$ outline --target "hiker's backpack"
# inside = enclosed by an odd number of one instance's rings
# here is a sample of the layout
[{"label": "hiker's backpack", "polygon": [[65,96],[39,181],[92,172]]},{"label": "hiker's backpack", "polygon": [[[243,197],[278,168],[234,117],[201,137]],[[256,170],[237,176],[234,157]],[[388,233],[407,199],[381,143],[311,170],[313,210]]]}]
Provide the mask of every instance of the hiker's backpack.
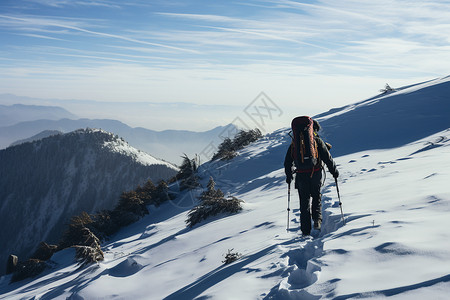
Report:
[{"label": "hiker's backpack", "polygon": [[317,144],[314,137],[313,121],[310,117],[306,116],[301,116],[293,119],[291,125],[293,135],[292,138],[292,154],[294,161],[297,170],[308,170],[313,169],[317,165],[318,161],[318,155]]}]

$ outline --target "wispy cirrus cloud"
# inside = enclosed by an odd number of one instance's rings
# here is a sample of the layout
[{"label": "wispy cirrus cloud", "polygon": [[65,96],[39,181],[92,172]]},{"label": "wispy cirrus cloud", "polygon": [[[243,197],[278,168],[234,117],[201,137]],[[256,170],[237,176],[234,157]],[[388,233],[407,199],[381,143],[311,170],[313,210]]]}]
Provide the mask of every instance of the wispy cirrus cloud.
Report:
[{"label": "wispy cirrus cloud", "polygon": [[328,98],[348,99],[343,104],[347,104],[351,96],[369,86],[369,82],[376,81],[373,91],[377,91],[390,79],[407,79],[410,84],[413,80],[446,75],[450,67],[450,2],[442,0],[415,1],[411,0],[382,0],[376,1],[336,0],[253,0],[237,2],[207,1],[191,0],[179,2],[134,0],[121,2],[105,0],[30,0],[19,3],[34,4],[20,10],[12,5],[0,14],[0,37],[4,42],[1,46],[0,72],[4,74],[0,83],[0,92],[15,86],[17,91],[25,84],[30,94],[45,90],[53,95],[71,93],[73,98],[126,98],[164,100],[220,101],[241,103],[263,89],[271,96],[295,103],[300,95],[319,103],[327,101],[327,93],[335,92]]},{"label": "wispy cirrus cloud", "polygon": [[153,42],[146,41],[121,35],[91,30],[80,27],[76,25],[71,21],[62,20],[58,19],[53,19],[30,17],[21,17],[4,15],[0,15],[0,19],[3,19],[9,21],[9,26],[19,25],[23,25],[41,28],[60,28],[83,33],[99,37],[102,37],[120,40],[138,44],[164,48],[183,52],[196,53],[200,53],[199,51]]},{"label": "wispy cirrus cloud", "polygon": [[89,1],[69,0],[28,0],[29,2],[47,6],[60,8],[70,6],[70,7],[79,6],[101,7],[116,8],[120,8],[120,6],[112,1],[103,1],[99,0],[95,1]]},{"label": "wispy cirrus cloud", "polygon": [[250,30],[232,28],[220,27],[215,27],[211,26],[210,28],[219,30],[223,31],[234,32],[243,34],[247,36],[256,36],[267,40],[284,41],[293,43],[303,45],[309,46],[329,51],[332,49],[318,45],[287,37],[282,35],[278,35],[276,31],[272,30],[254,30],[248,29]]},{"label": "wispy cirrus cloud", "polygon": [[[184,20],[190,20],[195,28],[176,33],[171,32],[164,37],[165,32],[160,34],[162,39],[176,39],[180,41],[198,43],[205,45],[226,46],[230,48],[253,49],[260,49],[267,52],[270,49],[281,56],[292,56],[293,45],[302,46],[319,49],[323,51],[337,52],[332,47],[328,47],[323,44],[311,42],[311,39],[318,34],[311,24],[306,23],[301,26],[297,26],[294,22],[299,20],[295,19],[296,15],[291,13],[283,13],[269,18],[255,19],[250,18],[246,19],[219,15],[211,15],[172,13],[160,13],[158,14]],[[287,47],[280,42],[292,44]]]},{"label": "wispy cirrus cloud", "polygon": [[[450,18],[450,3],[446,1],[392,1],[388,0],[372,1],[363,1],[347,0],[339,1],[323,0],[313,4],[301,3],[296,1],[288,0],[273,1],[269,0],[267,2],[283,4],[284,8],[294,9],[307,12],[313,18],[317,20],[316,24],[321,28],[325,29],[330,25],[336,28],[348,29],[355,33],[359,31],[359,36],[373,36],[399,34],[405,34],[418,36],[419,34],[448,36],[444,31],[437,31],[432,28],[438,25],[447,28]],[[422,28],[419,32],[416,28]]]},{"label": "wispy cirrus cloud", "polygon": [[164,16],[180,18],[195,20],[200,21],[214,22],[229,23],[240,23],[246,21],[246,20],[239,18],[220,15],[208,14],[202,14],[180,13],[175,13],[160,12],[156,13],[156,14]]},{"label": "wispy cirrus cloud", "polygon": [[60,41],[64,41],[64,39],[62,39],[54,37],[37,34],[29,33],[22,33],[18,35],[20,35],[30,37],[41,39],[56,40]]}]

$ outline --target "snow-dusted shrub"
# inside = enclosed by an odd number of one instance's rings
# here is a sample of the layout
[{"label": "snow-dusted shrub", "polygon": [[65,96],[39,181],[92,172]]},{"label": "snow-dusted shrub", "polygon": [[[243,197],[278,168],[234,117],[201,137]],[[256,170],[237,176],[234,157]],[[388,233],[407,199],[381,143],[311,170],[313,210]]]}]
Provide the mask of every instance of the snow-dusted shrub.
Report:
[{"label": "snow-dusted shrub", "polygon": [[46,262],[38,259],[28,259],[27,261],[21,262],[18,263],[15,269],[11,279],[11,282],[16,282],[27,278],[34,277],[40,274],[45,269],[47,265]]},{"label": "snow-dusted shrub", "polygon": [[212,160],[222,159],[223,160],[229,160],[233,158],[238,154],[235,152],[239,150],[262,137],[262,135],[259,129],[247,130],[249,131],[240,130],[232,140],[229,138],[225,138],[222,143],[218,147],[218,151],[213,155]]},{"label": "snow-dusted shrub", "polygon": [[74,236],[75,239],[71,241],[72,245],[69,246],[76,249],[76,259],[84,265],[86,264],[100,261],[104,259],[103,253],[100,245],[100,241],[97,237],[89,228],[85,227],[80,227]]},{"label": "snow-dusted shrub", "polygon": [[93,219],[93,223],[87,225],[99,239],[104,240],[109,236],[117,232],[120,228],[119,224],[115,221],[112,215],[112,211],[108,210],[103,210],[90,217]]},{"label": "snow-dusted shrub", "polygon": [[146,206],[152,204],[157,206],[170,199],[170,196],[167,183],[162,180],[156,187],[149,179],[143,187],[138,186],[134,191],[123,192],[117,205],[113,210],[104,210],[92,215],[85,212],[71,218],[66,230],[60,240],[58,246],[48,245],[44,242],[41,243],[37,251],[32,255],[32,259],[24,262],[16,260],[17,267],[11,268],[11,272],[14,272],[13,278],[17,281],[32,276],[38,275],[45,268],[45,261],[49,259],[55,251],[71,247],[76,248],[76,257],[83,265],[103,260],[103,253],[100,246],[100,241],[115,233],[121,228],[137,221],[149,212]]},{"label": "snow-dusted shrub", "polygon": [[163,203],[167,201],[172,199],[171,195],[169,193],[169,189],[168,184],[164,181],[160,181],[154,192],[152,196],[152,200],[151,204],[158,206]]},{"label": "snow-dusted shrub", "polygon": [[180,184],[180,189],[183,190],[191,190],[196,188],[200,186],[199,180],[197,176],[198,175],[193,174],[193,175],[189,177],[182,180]]},{"label": "snow-dusted shrub", "polygon": [[187,178],[194,174],[196,171],[198,167],[198,159],[196,158],[190,159],[185,153],[183,157],[183,161],[176,176],[178,180]]},{"label": "snow-dusted shrub", "polygon": [[227,264],[229,264],[241,258],[242,256],[242,254],[237,252],[231,252],[235,249],[228,249],[228,251],[225,255],[225,259],[222,262],[222,263]]},{"label": "snow-dusted shrub", "polygon": [[98,262],[104,260],[104,255],[99,245],[94,247],[88,246],[86,246],[76,245],[71,247],[75,248],[76,254],[75,256],[78,261],[79,262],[83,265],[85,265]]},{"label": "snow-dusted shrub", "polygon": [[31,258],[40,260],[45,261],[51,258],[53,254],[57,251],[58,246],[56,245],[48,245],[47,243],[43,242],[42,241],[39,245],[39,246],[32,256],[31,257]]},{"label": "snow-dusted shrub", "polygon": [[226,213],[231,214],[239,212],[242,208],[241,204],[243,201],[234,197],[231,197],[227,199],[224,196],[223,192],[219,189],[215,190],[215,184],[212,178],[210,178],[206,192],[203,192],[199,198],[201,203],[189,211],[188,216],[186,222],[189,227],[191,227],[205,219],[209,217],[217,215],[222,213]]},{"label": "snow-dusted shrub", "polygon": [[196,173],[199,163],[197,157],[193,159],[189,159],[189,157],[185,154],[184,153],[183,160],[183,161],[180,167],[180,170],[176,176],[177,180],[181,180],[180,187],[181,190],[188,189],[192,189],[196,188],[200,185],[199,180]]},{"label": "snow-dusted shrub", "polygon": [[31,277],[37,276],[45,269],[47,265],[46,261],[51,258],[54,252],[70,247],[76,248],[77,258],[84,264],[103,260],[103,253],[100,246],[100,241],[97,237],[87,226],[93,227],[94,222],[90,215],[84,212],[77,216],[72,217],[71,220],[58,245],[49,245],[44,242],[42,242],[31,258],[25,261],[19,261],[13,271],[11,282],[19,281]]},{"label": "snow-dusted shrub", "polygon": [[193,208],[188,214],[188,218],[186,222],[190,228],[191,227],[205,219],[209,217],[217,215],[221,213],[230,213],[228,214],[236,213],[242,210],[241,204],[243,201],[233,197],[228,199],[223,198],[219,198],[207,200],[203,202],[199,205]]},{"label": "snow-dusted shrub", "polygon": [[167,182],[163,180],[160,181],[156,187],[151,180],[147,180],[147,182],[142,186],[139,185],[134,191],[123,193],[122,196],[126,197],[130,197],[132,196],[142,201],[146,205],[153,205],[158,206],[168,200],[172,198],[169,192],[169,188]]},{"label": "snow-dusted shrub", "polygon": [[215,183],[212,176],[211,176],[207,185],[206,190],[202,192],[202,193],[199,197],[199,199],[202,203],[209,200],[219,199],[224,197],[224,193],[219,189],[215,189]]},{"label": "snow-dusted shrub", "polygon": [[237,152],[234,150],[230,151],[222,151],[220,155],[220,159],[225,160],[230,160],[237,156]]},{"label": "snow-dusted shrub", "polygon": [[72,217],[69,224],[60,241],[57,249],[64,249],[70,247],[74,245],[84,245],[88,238],[93,233],[89,230],[87,226],[92,225],[93,221],[90,215],[83,211],[80,215]]},{"label": "snow-dusted shrub", "polygon": [[111,214],[114,221],[120,227],[128,225],[135,222],[141,218],[149,212],[146,206],[135,191],[122,193],[118,204],[112,212]]},{"label": "snow-dusted shrub", "polygon": [[384,94],[387,93],[393,92],[396,90],[392,88],[391,89],[390,85],[386,83],[385,87],[382,89],[380,89],[380,92]]},{"label": "snow-dusted shrub", "polygon": [[146,205],[153,204],[152,202],[154,201],[154,196],[153,196],[156,189],[156,187],[151,180],[149,180],[142,186],[143,187],[139,186],[135,189],[135,191],[137,195]]},{"label": "snow-dusted shrub", "polygon": [[213,155],[212,160],[223,159],[230,159],[236,156],[236,150],[235,146],[230,138],[225,138],[222,142],[218,147],[218,151]]},{"label": "snow-dusted shrub", "polygon": [[258,139],[262,137],[261,131],[260,130],[256,128],[257,129],[247,130],[249,131],[242,130],[237,133],[233,140],[233,146],[236,150],[241,149],[246,146],[253,142],[257,141]]}]

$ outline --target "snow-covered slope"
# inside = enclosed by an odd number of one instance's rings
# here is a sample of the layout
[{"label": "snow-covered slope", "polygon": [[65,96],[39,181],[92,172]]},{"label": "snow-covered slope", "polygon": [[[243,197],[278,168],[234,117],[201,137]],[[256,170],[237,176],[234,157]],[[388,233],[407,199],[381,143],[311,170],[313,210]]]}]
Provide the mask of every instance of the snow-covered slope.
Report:
[{"label": "snow-covered slope", "polygon": [[[450,178],[450,129],[444,128],[405,144],[388,149],[369,149],[335,158],[341,174],[338,181],[347,225],[342,223],[334,179],[329,176],[324,183],[323,194],[324,221],[322,231],[313,233],[313,237],[302,237],[299,228],[298,196],[295,190],[291,191],[291,216],[287,221],[287,189],[283,167],[284,156],[290,141],[287,129],[280,129],[242,150],[239,156],[228,162],[210,162],[202,165],[199,171],[204,187],[211,175],[222,191],[245,201],[243,212],[234,215],[216,217],[186,229],[186,214],[195,204],[202,189],[180,192],[176,199],[157,208],[149,207],[150,214],[134,224],[124,229],[103,245],[105,261],[81,269],[73,260],[73,250],[67,248],[52,257],[53,267],[37,278],[9,284],[9,275],[0,278],[0,299],[184,299],[335,299],[392,297],[396,299],[447,299],[450,292],[450,231],[450,194],[447,184]],[[240,259],[228,265],[223,265],[224,255],[231,250],[243,254]],[[378,134],[379,127],[373,127],[366,132],[368,136]],[[435,121],[444,122],[439,118],[447,116],[450,110],[443,105],[444,112]],[[382,102],[389,102],[395,107],[397,98],[386,98]],[[419,115],[423,112],[419,105],[415,114]],[[291,231],[285,231],[289,220]]]},{"label": "snow-covered slope", "polygon": [[[293,191],[291,203],[290,231],[286,232],[287,191],[279,153],[287,147],[286,131],[281,130],[270,135],[242,151],[240,156],[230,163],[221,163],[208,171],[208,165],[203,166],[201,172],[203,179],[213,175],[219,188],[246,201],[243,212],[235,215],[210,219],[190,229],[185,228],[186,210],[192,206],[194,198],[200,191],[182,194],[179,198],[156,209],[152,208],[149,216],[123,230],[104,246],[106,261],[80,270],[72,260],[72,250],[64,250],[53,257],[55,268],[37,279],[7,285],[10,277],[4,276],[0,284],[1,299],[100,299],[210,299],[345,299],[355,297],[374,297],[395,296],[399,299],[446,299],[450,291],[449,231],[450,195],[446,183],[450,177],[450,131],[444,131],[405,146],[389,150],[371,150],[337,158],[342,175],[339,182],[347,225],[342,224],[334,183],[330,175],[325,183],[323,194],[324,206],[324,226],[322,232],[314,232],[314,238],[301,238],[299,228],[298,197]],[[222,263],[228,248],[243,255],[241,259],[227,266]]]},{"label": "snow-covered slope", "polygon": [[1,244],[0,255],[0,265],[2,274],[8,254],[16,254],[22,259],[26,258],[41,241],[53,243],[57,242],[69,219],[83,211],[91,213],[104,209],[112,209],[118,201],[121,193],[135,188],[149,179],[156,183],[162,179],[167,179],[176,174],[177,170],[173,165],[155,158],[130,146],[126,142],[114,135],[101,130],[85,129],[62,135],[55,135],[38,141],[26,143],[0,151],[0,229],[0,240]]},{"label": "snow-covered slope", "polygon": [[393,92],[380,95],[364,101],[337,109],[333,109],[326,113],[316,116],[324,130],[324,136],[333,146],[335,155],[342,155],[370,149],[385,149],[400,146],[420,139],[450,127],[450,76],[423,83],[400,88]]}]

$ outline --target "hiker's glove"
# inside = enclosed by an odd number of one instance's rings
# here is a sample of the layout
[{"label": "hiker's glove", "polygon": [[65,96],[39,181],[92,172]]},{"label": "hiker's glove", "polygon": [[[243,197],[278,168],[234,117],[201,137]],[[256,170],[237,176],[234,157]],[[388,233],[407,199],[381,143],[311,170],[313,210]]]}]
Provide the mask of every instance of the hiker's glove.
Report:
[{"label": "hiker's glove", "polygon": [[287,174],[286,177],[286,183],[289,184],[290,184],[293,178],[292,174]]},{"label": "hiker's glove", "polygon": [[336,169],[333,175],[334,178],[338,178],[339,176],[339,171]]}]

